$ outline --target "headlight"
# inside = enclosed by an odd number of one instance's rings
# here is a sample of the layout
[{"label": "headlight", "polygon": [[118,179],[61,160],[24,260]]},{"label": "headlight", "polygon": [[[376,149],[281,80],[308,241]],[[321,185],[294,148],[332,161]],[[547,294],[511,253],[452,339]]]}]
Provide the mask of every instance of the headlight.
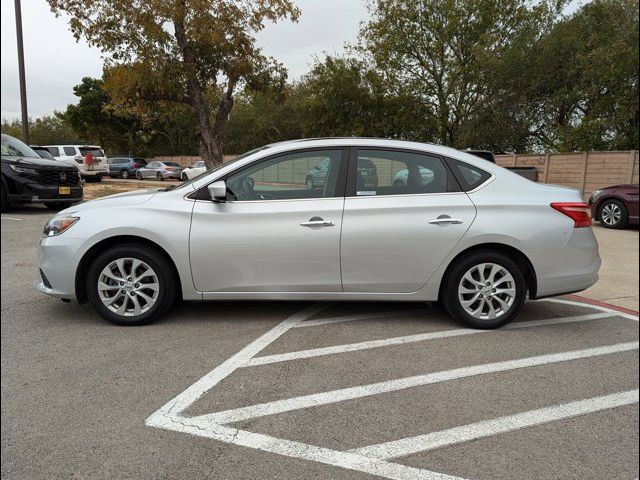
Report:
[{"label": "headlight", "polygon": [[36,170],[32,168],[19,166],[17,165],[9,165],[10,169],[17,173],[32,174],[36,173]]},{"label": "headlight", "polygon": [[44,236],[50,237],[59,235],[63,233],[73,226],[80,218],[69,215],[64,215],[60,216],[57,216],[51,219],[45,226],[43,232]]}]

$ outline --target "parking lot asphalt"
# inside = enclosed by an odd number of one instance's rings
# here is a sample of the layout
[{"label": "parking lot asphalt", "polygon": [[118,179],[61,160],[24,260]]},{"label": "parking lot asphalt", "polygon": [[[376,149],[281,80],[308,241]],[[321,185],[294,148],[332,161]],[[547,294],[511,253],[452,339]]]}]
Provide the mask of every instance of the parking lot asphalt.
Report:
[{"label": "parking lot asphalt", "polygon": [[[52,212],[36,207],[26,207],[2,216],[1,308],[2,312],[2,478],[34,479],[67,478],[353,479],[378,478],[418,479],[491,478],[638,478],[638,322],[635,316],[571,301],[529,301],[517,321],[498,331],[469,330],[452,321],[442,310],[421,304],[347,303],[226,302],[179,305],[162,321],[146,327],[122,328],[105,323],[88,305],[66,304],[39,294],[31,286],[37,270],[36,245],[43,225]],[[604,243],[598,231],[605,268],[623,270],[634,283],[621,285],[625,299],[637,295],[637,230],[619,232],[636,264],[607,265],[606,252],[621,247]],[[616,288],[604,274],[605,288]],[[600,301],[611,294],[603,290]]]}]

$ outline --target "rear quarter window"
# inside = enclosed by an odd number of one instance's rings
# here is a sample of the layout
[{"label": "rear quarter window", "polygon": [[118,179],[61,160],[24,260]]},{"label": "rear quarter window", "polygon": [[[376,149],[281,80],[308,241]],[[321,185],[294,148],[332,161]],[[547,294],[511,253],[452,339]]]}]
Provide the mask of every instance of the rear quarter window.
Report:
[{"label": "rear quarter window", "polygon": [[478,187],[487,181],[491,176],[491,174],[477,167],[455,159],[448,158],[447,161],[463,191],[470,191]]}]

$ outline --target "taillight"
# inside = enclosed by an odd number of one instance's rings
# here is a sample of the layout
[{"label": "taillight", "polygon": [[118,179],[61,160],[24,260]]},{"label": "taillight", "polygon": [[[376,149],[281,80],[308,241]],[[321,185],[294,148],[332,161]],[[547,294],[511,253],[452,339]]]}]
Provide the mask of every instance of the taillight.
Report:
[{"label": "taillight", "polygon": [[562,213],[570,218],[574,221],[574,228],[590,227],[592,223],[591,220],[591,212],[588,204],[581,202],[555,202],[550,204],[551,207]]}]

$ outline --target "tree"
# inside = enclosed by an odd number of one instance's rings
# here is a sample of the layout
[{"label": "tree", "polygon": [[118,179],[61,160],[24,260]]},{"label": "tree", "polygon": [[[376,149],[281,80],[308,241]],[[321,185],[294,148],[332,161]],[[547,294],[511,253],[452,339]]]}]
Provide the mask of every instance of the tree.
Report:
[{"label": "tree", "polygon": [[432,125],[423,121],[420,105],[416,106],[411,97],[399,91],[396,95],[388,95],[382,78],[375,70],[368,68],[363,61],[355,58],[344,58],[328,56],[313,65],[311,72],[304,77],[297,87],[303,100],[304,115],[302,119],[302,125],[306,136],[356,136],[398,138],[426,138],[432,134]]},{"label": "tree", "polygon": [[[35,145],[46,145],[54,143],[74,140],[78,138],[78,134],[61,113],[56,112],[52,115],[45,115],[34,120],[29,119],[30,139],[31,143]],[[17,138],[21,138],[22,132],[22,126],[21,121],[15,119],[11,121],[4,119],[2,121],[2,133],[8,134]]]},{"label": "tree", "polygon": [[[235,89],[242,84],[259,87],[273,80],[284,82],[285,73],[283,67],[261,53],[252,34],[262,29],[266,21],[276,21],[283,18],[297,19],[298,11],[289,0],[147,0],[143,2],[132,2],[124,0],[47,0],[54,13],[65,12],[71,16],[70,27],[77,38],[81,36],[108,55],[108,67],[121,67],[112,73],[130,79],[126,83],[134,86],[141,101],[167,101],[189,104],[194,111],[199,129],[201,155],[209,167],[222,161],[224,130],[233,105]],[[119,101],[127,100],[118,97],[116,90],[114,97]]]},{"label": "tree", "polygon": [[85,77],[82,82],[74,87],[73,92],[79,99],[77,104],[68,106],[63,116],[74,129],[83,137],[99,144],[109,150],[123,153],[127,151],[130,156],[134,154],[136,139],[136,133],[139,128],[139,123],[136,117],[128,112],[121,112],[110,104],[110,97],[104,89],[104,82],[100,79]]},{"label": "tree", "polygon": [[436,1],[414,0],[376,0],[371,21],[362,28],[359,50],[372,62],[386,80],[388,96],[410,95],[416,105],[424,110],[426,123],[437,125],[436,141],[444,144],[462,147],[461,134],[464,122],[479,112],[487,98],[489,81],[495,60],[508,51],[512,44],[526,37],[528,44],[532,44],[546,32],[563,2],[542,1],[534,3],[524,0],[446,0]]}]

